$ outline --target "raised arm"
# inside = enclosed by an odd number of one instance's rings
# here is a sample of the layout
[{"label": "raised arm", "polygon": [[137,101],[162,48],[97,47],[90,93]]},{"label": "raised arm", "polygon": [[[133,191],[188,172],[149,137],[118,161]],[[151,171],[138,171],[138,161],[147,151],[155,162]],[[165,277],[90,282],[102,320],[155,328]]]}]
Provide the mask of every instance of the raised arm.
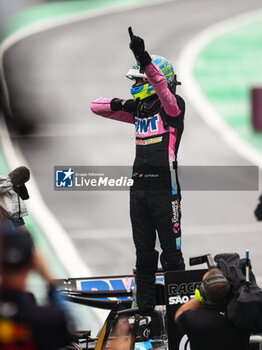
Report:
[{"label": "raised arm", "polygon": [[180,115],[181,111],[178,105],[176,98],[173,94],[169,89],[167,80],[160,68],[153,62],[149,54],[145,49],[144,40],[139,37],[134,35],[131,27],[129,27],[130,43],[130,48],[133,52],[138,64],[140,65],[140,69],[141,73],[145,72],[146,75],[151,85],[152,85],[158,96],[166,113],[170,116],[175,117]]},{"label": "raised arm", "polygon": [[145,72],[150,83],[153,87],[160,100],[165,111],[169,116],[175,117],[179,115],[180,115],[181,111],[178,105],[176,98],[173,93],[169,90],[167,81],[164,75],[161,70],[157,67],[153,61],[151,61],[150,64],[145,67]]}]

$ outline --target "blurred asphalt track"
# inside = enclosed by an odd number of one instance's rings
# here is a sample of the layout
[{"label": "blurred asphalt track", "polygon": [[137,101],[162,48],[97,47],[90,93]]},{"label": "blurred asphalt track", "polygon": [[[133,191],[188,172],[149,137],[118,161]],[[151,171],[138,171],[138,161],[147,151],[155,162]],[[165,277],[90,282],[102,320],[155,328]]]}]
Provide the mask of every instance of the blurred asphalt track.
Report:
[{"label": "blurred asphalt track", "polygon": [[[132,25],[134,33],[144,37],[148,52],[163,55],[172,61],[175,69],[182,49],[199,31],[214,23],[243,12],[261,7],[261,0],[240,1],[182,0],[154,6],[103,15],[45,31],[29,37],[15,44],[4,56],[4,64],[13,110],[18,114],[34,120],[37,124],[37,130],[25,136],[12,134],[13,141],[18,143],[32,171],[47,205],[56,216],[72,240],[79,253],[94,274],[100,275],[130,273],[134,265],[134,252],[129,219],[129,192],[54,192],[53,166],[60,165],[131,165],[134,157],[134,130],[132,126],[93,116],[89,108],[91,100],[100,96],[107,96],[129,98],[130,83],[124,75],[133,62],[133,58],[128,46],[127,26]],[[256,275],[262,277],[261,252],[261,224],[255,222],[253,212],[259,192],[184,192],[182,205],[183,221],[183,250],[187,263],[190,256],[206,253],[216,253],[236,251],[243,255],[245,250],[249,247]],[[186,98],[187,108],[185,130],[179,153],[180,165],[241,165],[249,164],[234,151],[212,130],[206,125]]]}]

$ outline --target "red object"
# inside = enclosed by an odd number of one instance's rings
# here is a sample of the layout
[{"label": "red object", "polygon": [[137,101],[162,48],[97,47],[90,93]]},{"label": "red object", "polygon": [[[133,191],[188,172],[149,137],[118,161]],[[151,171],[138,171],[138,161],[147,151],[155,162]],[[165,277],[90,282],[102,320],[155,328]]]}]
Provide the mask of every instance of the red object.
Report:
[{"label": "red object", "polygon": [[258,131],[262,131],[262,87],[255,87],[257,88],[252,88],[251,92],[252,106],[252,122],[254,130]]}]

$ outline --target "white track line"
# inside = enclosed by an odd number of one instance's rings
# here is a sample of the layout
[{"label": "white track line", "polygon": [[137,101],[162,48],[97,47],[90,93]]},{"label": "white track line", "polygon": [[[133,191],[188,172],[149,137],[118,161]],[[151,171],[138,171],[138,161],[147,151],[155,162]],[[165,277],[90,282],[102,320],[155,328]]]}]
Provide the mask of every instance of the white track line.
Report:
[{"label": "white track line", "polygon": [[186,46],[179,57],[178,66],[179,75],[181,75],[181,81],[183,81],[183,88],[189,100],[194,106],[198,113],[210,127],[216,131],[230,146],[242,156],[262,169],[262,154],[243,140],[232,128],[228,126],[221,115],[217,112],[212,104],[205,96],[199,86],[193,74],[194,64],[197,57],[206,45],[216,38],[231,31],[243,25],[249,24],[262,19],[262,8],[251,12],[236,16],[207,28],[201,32],[191,41]]}]

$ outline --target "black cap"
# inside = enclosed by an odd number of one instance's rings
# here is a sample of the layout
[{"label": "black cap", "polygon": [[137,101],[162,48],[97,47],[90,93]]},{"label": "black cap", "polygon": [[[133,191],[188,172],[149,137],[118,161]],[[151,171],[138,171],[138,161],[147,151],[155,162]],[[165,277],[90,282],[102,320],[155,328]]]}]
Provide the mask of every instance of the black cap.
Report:
[{"label": "black cap", "polygon": [[34,245],[31,235],[27,232],[16,228],[13,228],[11,223],[7,220],[3,225],[2,234],[2,264],[3,268],[12,269],[17,269],[22,268],[28,265],[32,258]]}]

